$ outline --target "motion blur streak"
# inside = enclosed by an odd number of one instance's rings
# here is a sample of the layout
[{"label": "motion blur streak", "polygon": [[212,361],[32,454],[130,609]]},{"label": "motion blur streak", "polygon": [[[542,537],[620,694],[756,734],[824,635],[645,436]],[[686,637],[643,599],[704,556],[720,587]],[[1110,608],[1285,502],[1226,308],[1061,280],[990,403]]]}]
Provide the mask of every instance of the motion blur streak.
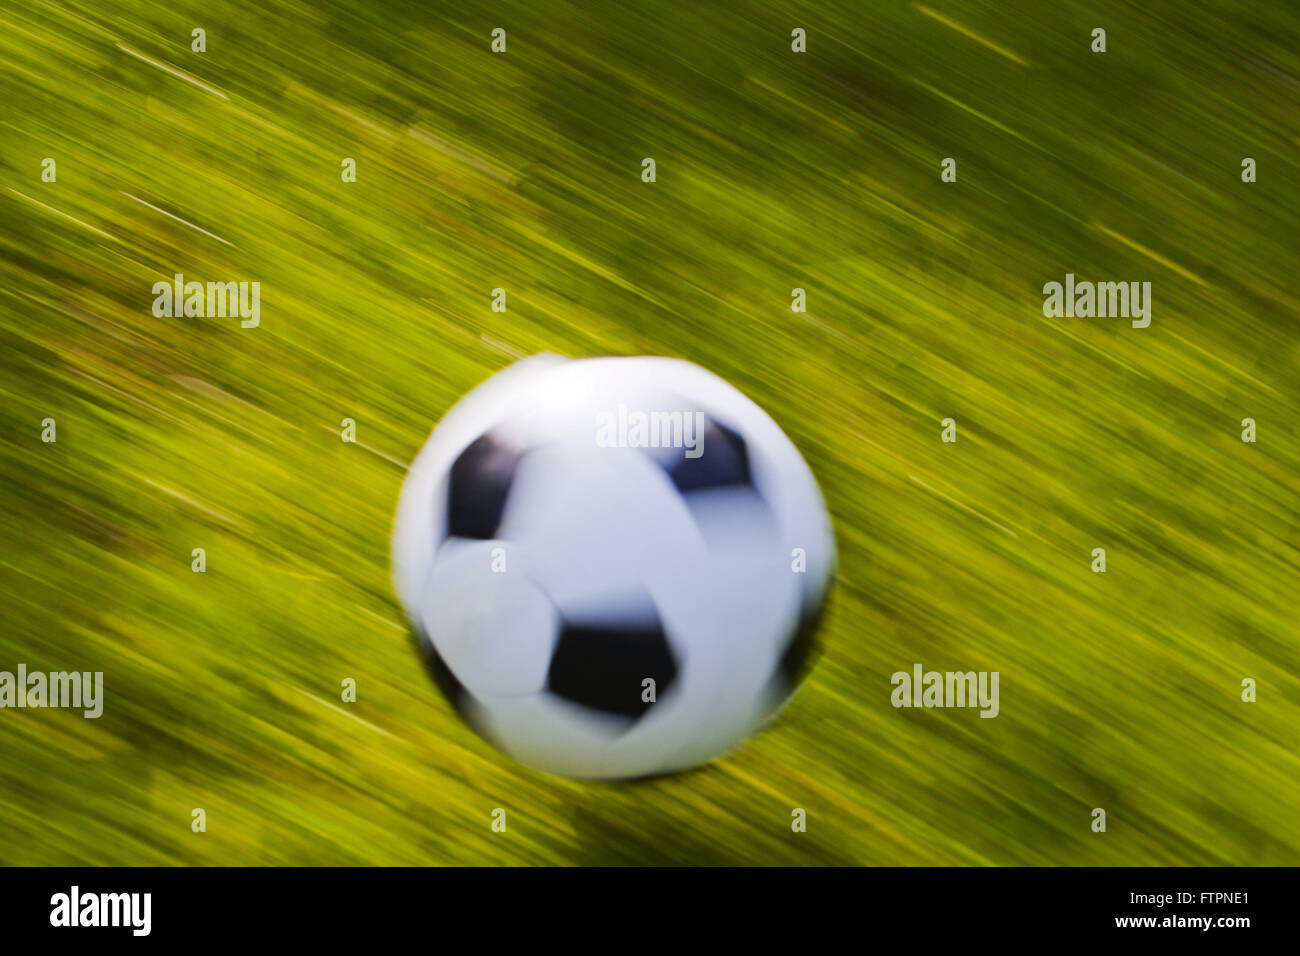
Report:
[{"label": "motion blur streak", "polygon": [[[693,4],[201,2],[0,1],[0,670],[104,672],[102,718],[59,709],[0,709],[0,863],[551,863],[1300,864],[1300,665],[1294,604],[1300,570],[1297,223],[1300,18],[1293,3],[890,2]],[[619,786],[577,784],[528,773],[460,726],[426,678],[390,590],[387,541],[403,468],[453,401],[517,354],[684,356],[731,380],[773,415],[817,473],[837,525],[841,569],[818,664],[776,726],[730,757],[687,775]],[[999,671],[1001,712],[891,707],[889,675],[918,661],[938,671]],[[1153,321],[1043,317],[1042,286],[1064,277],[1152,282]],[[153,316],[151,286],[178,273],[201,282],[261,282],[260,326],[241,329],[238,318]],[[1108,52],[1089,52],[1092,28],[1107,29]],[[1241,182],[1242,158],[1258,161],[1258,183]],[[1092,808],[1107,810],[1108,833],[1090,831]],[[793,28],[807,30],[808,53],[790,52]],[[1258,681],[1258,703],[1240,701],[1242,679]],[[1095,547],[1107,549],[1107,573],[1088,570]],[[790,832],[793,808],[808,811],[807,833]],[[1258,443],[1239,440],[1245,417],[1258,421]],[[508,312],[490,311],[492,289],[507,290]],[[340,441],[342,419],[355,419],[358,444]],[[957,420],[958,442],[939,441],[945,417]],[[792,289],[807,290],[808,312],[790,310]],[[508,811],[507,833],[491,832],[495,807]],[[642,159],[656,159],[657,183],[641,181]],[[489,51],[496,27],[507,31],[507,53]]]}]

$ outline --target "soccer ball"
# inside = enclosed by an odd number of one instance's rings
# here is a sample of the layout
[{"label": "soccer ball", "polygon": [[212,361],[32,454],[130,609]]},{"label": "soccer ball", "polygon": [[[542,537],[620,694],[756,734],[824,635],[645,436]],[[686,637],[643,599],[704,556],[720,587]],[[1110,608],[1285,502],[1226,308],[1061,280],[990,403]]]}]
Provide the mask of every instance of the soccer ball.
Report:
[{"label": "soccer ball", "polygon": [[393,537],[394,583],[436,682],[468,725],[500,749],[533,768],[574,778],[634,778],[688,769],[728,751],[780,709],[802,675],[834,566],[834,539],[818,486],[795,446],[761,409],[722,379],[686,361],[653,357],[568,360],[543,354],[515,363],[470,392],[440,422],[409,471],[400,499]]}]

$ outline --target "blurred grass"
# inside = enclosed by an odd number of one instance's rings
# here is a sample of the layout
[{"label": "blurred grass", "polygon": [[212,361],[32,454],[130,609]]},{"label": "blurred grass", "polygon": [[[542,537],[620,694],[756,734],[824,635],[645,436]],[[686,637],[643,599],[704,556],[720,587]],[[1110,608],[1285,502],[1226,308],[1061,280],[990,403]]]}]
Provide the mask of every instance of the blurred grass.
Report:
[{"label": "blurred grass", "polygon": [[[107,703],[99,721],[59,710],[0,712],[0,864],[741,862],[911,864],[1300,864],[1297,370],[1300,19],[1293,4],[992,2],[639,5],[260,2],[0,2],[0,588],[0,668],[104,670]],[[733,380],[781,422],[818,474],[837,524],[841,572],[818,667],[782,719],[735,755],[687,775],[630,785],[584,785],[536,775],[500,756],[456,722],[421,670],[388,585],[388,534],[403,467],[457,397],[515,356],[546,350],[572,355],[656,353],[687,357]],[[911,666],[1000,671],[1003,713],[893,710],[888,675]],[[1153,322],[1043,319],[1041,286],[1070,270],[1082,278],[1153,281]],[[172,276],[262,282],[262,324],[153,318],[151,285]],[[1108,29],[1108,54],[1087,51],[1092,27]],[[1108,574],[1089,573],[1091,548],[1107,548]],[[342,418],[356,418],[360,446],[339,441]],[[1259,681],[1259,703],[1239,702],[1242,677]],[[1091,808],[1108,810],[1109,833],[1089,832]],[[789,311],[792,288],[808,289],[809,314]],[[790,833],[791,807],[809,811],[808,833]],[[1242,157],[1259,161],[1259,183],[1240,182]],[[958,183],[940,183],[939,161],[957,158]],[[789,52],[793,27],[808,30],[808,54]],[[1238,440],[1246,416],[1259,421],[1258,445]],[[508,54],[488,52],[496,26],[508,29]],[[508,810],[508,834],[490,832],[492,808]],[[346,677],[359,683],[356,705],[337,703]],[[946,416],[960,423],[955,446],[938,440]],[[42,418],[57,419],[58,443],[40,443]],[[358,182],[340,182],[341,158],[357,159]],[[207,29],[207,53],[189,52],[192,28]],[[194,547],[207,549],[207,575],[189,571]],[[489,311],[493,288],[507,289],[509,312]],[[208,832],[190,832],[192,807],[207,810]],[[639,181],[645,156],[657,159],[658,183]],[[45,156],[57,159],[57,183],[39,181]],[[206,90],[140,57],[192,74]]]}]

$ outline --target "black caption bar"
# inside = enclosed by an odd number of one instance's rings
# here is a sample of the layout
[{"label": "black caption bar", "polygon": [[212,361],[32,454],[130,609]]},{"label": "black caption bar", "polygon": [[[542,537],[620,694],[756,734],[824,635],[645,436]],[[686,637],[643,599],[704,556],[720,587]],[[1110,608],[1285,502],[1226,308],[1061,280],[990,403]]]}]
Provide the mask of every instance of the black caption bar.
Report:
[{"label": "black caption bar", "polygon": [[1277,933],[1290,922],[1283,910],[1296,893],[1295,869],[589,869],[176,869],[49,869],[0,869],[0,912],[6,940],[100,942],[132,945],[276,941],[330,944],[449,932],[452,923],[484,940],[501,941],[515,930],[587,938],[597,932],[662,944],[680,926],[705,921],[736,940],[768,934],[779,924],[821,935],[839,930],[856,934],[920,932],[927,944],[951,938],[1020,941],[1132,936],[1136,942],[1181,944],[1195,938],[1230,945],[1259,933]]}]

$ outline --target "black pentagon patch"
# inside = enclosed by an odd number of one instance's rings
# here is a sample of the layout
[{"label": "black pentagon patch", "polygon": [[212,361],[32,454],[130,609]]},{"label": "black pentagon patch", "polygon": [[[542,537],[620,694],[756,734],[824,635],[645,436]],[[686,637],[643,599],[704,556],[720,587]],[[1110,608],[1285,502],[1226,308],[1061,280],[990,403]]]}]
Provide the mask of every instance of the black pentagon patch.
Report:
[{"label": "black pentagon patch", "polygon": [[447,527],[449,536],[477,539],[492,539],[499,527],[515,472],[523,452],[488,433],[476,439],[457,458],[450,470],[447,506]]},{"label": "black pentagon patch", "polygon": [[419,648],[427,669],[435,684],[452,706],[460,718],[472,729],[477,729],[470,717],[470,706],[475,702],[475,698],[464,686],[450,669],[437,651],[432,641],[424,631],[417,626],[413,629]]},{"label": "black pentagon patch", "polygon": [[781,699],[789,697],[810,670],[817,644],[816,636],[825,612],[830,585],[827,592],[815,608],[805,608],[795,632],[778,663],[774,677]]},{"label": "black pentagon patch", "polygon": [[661,626],[647,627],[625,626],[578,626],[566,623],[562,629],[549,667],[548,690],[561,698],[615,716],[639,718],[654,704],[642,700],[643,682],[648,677],[654,679],[656,698],[660,697],[676,680],[678,669]]},{"label": "black pentagon patch", "polygon": [[703,431],[699,437],[701,454],[695,458],[683,457],[674,460],[667,470],[670,478],[680,493],[719,487],[751,484],[751,477],[749,457],[744,439],[729,428],[705,416]]}]

